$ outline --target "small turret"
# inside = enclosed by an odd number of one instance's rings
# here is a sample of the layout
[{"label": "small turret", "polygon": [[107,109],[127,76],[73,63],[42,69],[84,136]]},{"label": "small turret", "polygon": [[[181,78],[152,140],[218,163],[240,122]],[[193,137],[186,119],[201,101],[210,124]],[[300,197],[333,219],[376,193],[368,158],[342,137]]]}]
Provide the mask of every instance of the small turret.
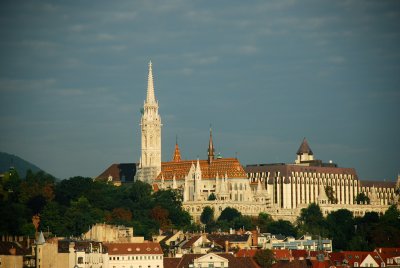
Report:
[{"label": "small turret", "polygon": [[214,154],[215,150],[213,145],[212,134],[212,130],[210,126],[210,134],[208,150],[208,162],[211,164],[214,159]]},{"label": "small turret", "polygon": [[297,154],[297,158],[295,162],[296,164],[300,164],[303,162],[311,161],[314,160],[314,156],[312,151],[306,139],[307,138],[304,138],[296,154]]},{"label": "small turret", "polygon": [[174,153],[172,161],[175,162],[180,162],[181,160],[181,158],[180,149],[179,149],[177,137],[176,136],[176,141]]}]

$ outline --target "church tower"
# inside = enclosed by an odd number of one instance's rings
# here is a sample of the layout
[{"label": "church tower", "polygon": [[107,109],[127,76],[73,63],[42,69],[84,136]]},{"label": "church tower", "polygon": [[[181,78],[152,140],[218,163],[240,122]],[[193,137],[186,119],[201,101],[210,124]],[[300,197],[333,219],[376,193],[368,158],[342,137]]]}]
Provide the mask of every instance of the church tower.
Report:
[{"label": "church tower", "polygon": [[162,125],[160,116],[158,112],[158,103],[155,97],[152,69],[152,64],[150,60],[149,65],[148,75],[147,94],[146,99],[144,102],[140,126],[141,126],[141,155],[137,179],[149,183],[151,183],[161,171],[161,129]]}]

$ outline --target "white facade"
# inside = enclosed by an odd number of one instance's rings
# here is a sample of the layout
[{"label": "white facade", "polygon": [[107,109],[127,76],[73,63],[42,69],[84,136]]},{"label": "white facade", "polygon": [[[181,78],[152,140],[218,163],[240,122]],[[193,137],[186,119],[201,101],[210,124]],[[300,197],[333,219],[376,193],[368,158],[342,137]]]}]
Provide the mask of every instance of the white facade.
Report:
[{"label": "white facade", "polygon": [[151,61],[150,60],[149,65],[148,77],[147,94],[142,113],[140,127],[141,125],[141,156],[137,175],[137,179],[145,182],[152,183],[152,180],[155,179],[161,170],[161,126],[162,128],[161,118],[158,112],[158,102],[155,97],[154,90],[154,86]]},{"label": "white facade", "polygon": [[228,259],[222,257],[212,253],[209,253],[209,254],[202,256],[196,259],[195,258],[193,262],[194,266],[192,267],[196,268],[200,267],[205,268],[209,267],[220,268],[227,268],[229,267],[229,263]]},{"label": "white facade", "polygon": [[110,268],[163,268],[163,251],[158,243],[150,242],[145,242],[143,243],[114,243],[106,245],[108,249],[109,253],[108,266]]}]

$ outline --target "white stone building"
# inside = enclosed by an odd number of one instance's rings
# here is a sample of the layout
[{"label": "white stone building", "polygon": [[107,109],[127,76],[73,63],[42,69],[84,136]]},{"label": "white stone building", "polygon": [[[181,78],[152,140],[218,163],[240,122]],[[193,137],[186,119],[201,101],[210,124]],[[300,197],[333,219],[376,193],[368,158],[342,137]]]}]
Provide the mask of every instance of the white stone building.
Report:
[{"label": "white stone building", "polygon": [[146,182],[151,183],[154,178],[160,173],[161,169],[161,126],[162,128],[161,118],[158,112],[158,102],[155,97],[154,90],[154,86],[151,61],[150,60],[149,65],[148,77],[147,94],[142,113],[140,127],[141,125],[141,155],[136,176],[137,179]]},{"label": "white stone building", "polygon": [[108,249],[109,254],[108,267],[111,268],[163,268],[163,251],[158,243],[150,242],[145,242],[143,243],[116,243],[104,244]]}]

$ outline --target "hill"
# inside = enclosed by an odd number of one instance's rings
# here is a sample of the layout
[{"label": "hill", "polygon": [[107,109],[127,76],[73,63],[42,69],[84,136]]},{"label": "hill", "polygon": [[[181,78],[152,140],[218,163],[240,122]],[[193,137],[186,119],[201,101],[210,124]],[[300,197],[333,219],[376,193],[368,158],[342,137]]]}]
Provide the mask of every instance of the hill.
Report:
[{"label": "hill", "polygon": [[15,168],[19,174],[20,178],[24,178],[26,176],[26,172],[30,169],[31,171],[35,173],[42,170],[43,169],[41,169],[35,165],[17,156],[3,152],[0,152],[0,174],[5,172],[8,171],[11,166]]}]

